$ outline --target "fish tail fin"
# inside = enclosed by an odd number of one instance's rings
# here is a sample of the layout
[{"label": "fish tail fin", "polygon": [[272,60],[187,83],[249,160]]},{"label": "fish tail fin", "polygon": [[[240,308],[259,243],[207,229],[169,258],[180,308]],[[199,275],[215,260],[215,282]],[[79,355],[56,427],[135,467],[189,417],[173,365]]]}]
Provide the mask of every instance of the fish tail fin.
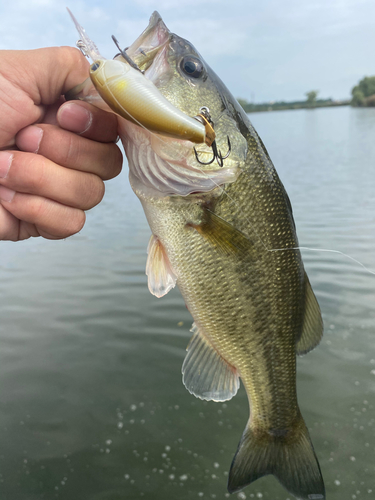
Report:
[{"label": "fish tail fin", "polygon": [[266,431],[252,428],[250,422],[246,427],[233,460],[229,474],[228,491],[233,493],[243,488],[262,476],[273,474],[285,488],[299,500],[325,500],[325,488],[318,461],[316,456],[305,424],[301,416],[299,422],[291,429],[274,429]]}]

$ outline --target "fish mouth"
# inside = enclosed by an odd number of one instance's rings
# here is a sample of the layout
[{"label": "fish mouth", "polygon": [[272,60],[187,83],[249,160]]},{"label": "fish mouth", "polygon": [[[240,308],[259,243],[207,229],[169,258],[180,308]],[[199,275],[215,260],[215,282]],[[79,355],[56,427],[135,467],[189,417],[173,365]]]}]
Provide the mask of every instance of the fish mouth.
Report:
[{"label": "fish mouth", "polygon": [[[163,52],[165,52],[171,38],[171,33],[163,21],[160,15],[157,11],[154,11],[150,18],[148,26],[146,28],[141,34],[126,50],[127,55],[132,59],[143,72],[145,72],[148,79],[153,79],[149,77],[155,73],[148,71],[157,57]],[[117,59],[123,60],[121,54],[115,57]]]},{"label": "fish mouth", "polygon": [[[148,79],[152,81],[156,86],[161,74],[167,71],[168,67],[166,55],[167,53],[172,34],[166,26],[158,12],[154,11],[150,18],[148,26],[134,42],[125,50],[127,54],[135,63]],[[85,81],[71,89],[65,95],[66,100],[84,100],[98,107],[107,111],[112,111],[109,107],[98,94],[89,76]],[[120,53],[113,58],[128,63]]]}]

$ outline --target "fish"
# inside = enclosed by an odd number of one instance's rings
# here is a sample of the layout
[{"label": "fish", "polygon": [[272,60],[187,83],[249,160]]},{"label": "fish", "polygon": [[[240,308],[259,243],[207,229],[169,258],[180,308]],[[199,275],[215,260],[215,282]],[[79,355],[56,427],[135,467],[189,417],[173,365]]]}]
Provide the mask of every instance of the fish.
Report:
[{"label": "fish", "polygon": [[[296,356],[306,354],[318,345],[324,332],[320,309],[302,262],[290,200],[263,143],[240,105],[190,42],[170,32],[158,13],[154,12],[146,29],[125,52],[170,103],[186,115],[193,117],[202,106],[209,110],[216,136],[217,152],[224,150],[230,137],[230,154],[222,161],[214,161],[212,148],[204,143],[194,145],[191,141],[167,136],[123,118],[119,118],[119,131],[129,163],[129,181],[142,205],[151,230],[146,267],[149,289],[156,297],[162,297],[177,284],[193,319],[192,335],[182,367],[183,383],[189,392],[200,399],[210,401],[228,401],[237,394],[241,380],[248,396],[250,415],[230,468],[227,488],[230,493],[238,492],[262,476],[273,475],[289,493],[301,500],[325,500],[325,488],[319,464],[305,423],[298,405],[296,389]],[[118,111],[114,102],[109,108]]]}]

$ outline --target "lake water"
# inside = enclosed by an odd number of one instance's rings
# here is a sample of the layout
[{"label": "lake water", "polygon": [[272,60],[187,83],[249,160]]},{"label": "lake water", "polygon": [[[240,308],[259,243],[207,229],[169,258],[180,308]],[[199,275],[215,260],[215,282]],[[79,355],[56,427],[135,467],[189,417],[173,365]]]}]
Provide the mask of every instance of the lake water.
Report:
[{"label": "lake water", "polygon": [[[181,383],[181,368],[192,320],[177,289],[158,300],[148,292],[145,273],[146,249],[150,233],[140,205],[128,185],[126,166],[122,175],[108,184],[104,202],[88,214],[87,223],[81,233],[64,241],[31,240],[21,243],[0,243],[0,286],[1,308],[0,347],[0,500],[112,500],[145,498],[152,500],[225,499],[228,468],[248,417],[248,404],[243,388],[235,398],[225,404],[203,402],[190,395]],[[300,403],[324,476],[329,500],[371,499],[375,496],[375,276],[351,260],[339,254],[303,250],[305,266],[322,309],[326,332],[320,347],[298,361],[298,390]],[[344,251],[375,272],[375,109],[341,108],[258,113],[249,115],[264,142],[291,199],[301,246]],[[253,483],[233,499],[293,500],[271,475]]]}]

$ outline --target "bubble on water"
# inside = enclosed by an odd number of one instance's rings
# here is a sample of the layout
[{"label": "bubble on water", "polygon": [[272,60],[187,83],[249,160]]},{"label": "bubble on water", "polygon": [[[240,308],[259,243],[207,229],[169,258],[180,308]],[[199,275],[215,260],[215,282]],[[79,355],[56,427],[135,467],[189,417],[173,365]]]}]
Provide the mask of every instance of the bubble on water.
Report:
[{"label": "bubble on water", "polygon": [[117,424],[117,428],[120,429],[124,428],[123,427],[123,422],[118,422]]},{"label": "bubble on water", "polygon": [[371,370],[371,372],[370,373],[374,375],[375,375],[375,370]]},{"label": "bubble on water", "polygon": [[246,496],[245,493],[241,492],[239,494],[238,492],[237,498],[240,500],[246,500]]},{"label": "bubble on water", "polygon": [[352,457],[351,455],[350,460],[354,462],[355,460],[356,462],[356,459],[353,455]]},{"label": "bubble on water", "polygon": [[109,454],[110,453],[110,449],[108,448],[106,448],[105,451],[105,453]]},{"label": "bubble on water", "polygon": [[127,481],[130,477],[130,475],[128,474],[124,474],[124,477]]},{"label": "bubble on water", "polygon": [[164,452],[161,456],[163,457],[161,458],[166,458],[167,456],[166,452],[165,454]]},{"label": "bubble on water", "polygon": [[165,449],[168,453],[171,449],[171,447],[167,445],[166,444]]},{"label": "bubble on water", "polygon": [[179,410],[179,405],[175,405],[174,408],[175,410]]},{"label": "bubble on water", "polygon": [[219,468],[220,466],[220,464],[216,462],[213,464],[214,468]]},{"label": "bubble on water", "polygon": [[203,492],[199,492],[198,495],[199,497],[203,497],[204,495],[204,493]]},{"label": "bubble on water", "polygon": [[188,475],[186,474],[181,475],[179,478],[181,481],[186,481],[188,479]]},{"label": "bubble on water", "polygon": [[338,480],[335,480],[334,483],[337,487],[338,486],[342,483]]},{"label": "bubble on water", "polygon": [[174,480],[175,479],[175,475],[173,474],[171,474],[168,476],[170,480]]},{"label": "bubble on water", "polygon": [[134,404],[133,403],[130,407],[131,412],[132,411],[135,411],[137,408],[138,407]]},{"label": "bubble on water", "polygon": [[263,496],[263,494],[259,492],[258,491],[257,496],[258,498],[262,498]]},{"label": "bubble on water", "polygon": [[107,445],[111,445],[112,444],[112,440],[111,439],[107,439],[106,442]]}]

